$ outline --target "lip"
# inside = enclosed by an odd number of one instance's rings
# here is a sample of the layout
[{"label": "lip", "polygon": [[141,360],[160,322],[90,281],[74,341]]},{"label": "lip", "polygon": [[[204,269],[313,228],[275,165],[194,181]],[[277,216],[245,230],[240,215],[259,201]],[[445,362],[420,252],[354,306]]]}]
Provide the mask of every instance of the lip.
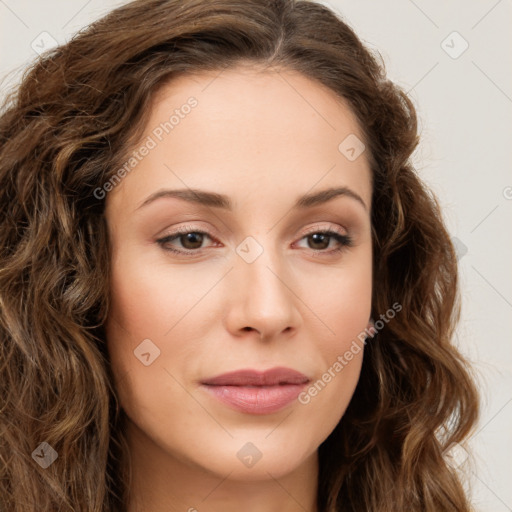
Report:
[{"label": "lip", "polygon": [[250,369],[239,370],[227,373],[201,381],[202,386],[210,395],[232,408],[245,413],[254,414],[268,414],[279,411],[295,400],[309,380],[307,376],[295,370],[283,367],[277,367],[263,372]]}]

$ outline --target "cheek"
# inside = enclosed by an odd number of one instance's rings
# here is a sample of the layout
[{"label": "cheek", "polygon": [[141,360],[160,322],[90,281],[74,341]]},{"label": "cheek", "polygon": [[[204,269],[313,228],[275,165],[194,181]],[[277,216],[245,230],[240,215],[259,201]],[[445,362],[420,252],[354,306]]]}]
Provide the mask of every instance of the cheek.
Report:
[{"label": "cheek", "polygon": [[298,400],[305,405],[323,411],[327,431],[335,427],[349,403],[359,379],[363,359],[365,340],[369,333],[367,329],[371,313],[372,281],[371,262],[364,258],[356,264],[347,267],[332,275],[328,282],[328,288],[318,289],[310,297],[311,308],[323,323],[322,336],[312,334],[312,339],[316,339],[316,349],[321,356],[321,371],[315,379]]},{"label": "cheek", "polygon": [[176,361],[180,361],[177,368],[188,367],[197,357],[197,347],[190,343],[180,343],[193,328],[197,329],[200,322],[196,321],[192,328],[189,317],[194,314],[187,316],[204,293],[204,286],[190,287],[192,274],[182,275],[178,272],[172,272],[160,262],[148,261],[127,249],[116,259],[112,267],[110,286],[111,303],[106,328],[107,345],[114,375],[122,404],[128,409],[134,409],[134,403],[141,411],[156,407],[162,397],[155,390],[168,393],[168,398],[181,394],[180,387],[168,372],[181,380],[181,376],[176,374]]},{"label": "cheek", "polygon": [[[160,356],[161,348],[154,340],[161,339],[163,333],[171,327],[171,317],[169,313],[172,309],[172,304],[164,304],[161,299],[161,293],[154,284],[158,282],[151,267],[137,264],[137,260],[126,257],[121,257],[116,259],[112,269],[110,284],[110,308],[106,326],[106,338],[108,350],[114,373],[121,393],[126,393],[128,388],[126,378],[131,379],[139,373],[154,367]],[[149,358],[151,365],[146,367],[143,362],[147,362],[148,356],[142,356],[146,353],[150,353]],[[144,387],[148,383],[142,379],[141,383]],[[170,293],[167,300],[172,299]],[[138,350],[141,346],[145,350]],[[120,385],[123,380],[125,385]]]},{"label": "cheek", "polygon": [[111,283],[111,306],[106,324],[107,345],[117,392],[121,405],[131,419],[143,430],[151,430],[151,424],[169,425],[173,421],[169,412],[178,408],[188,414],[187,409],[193,406],[171,375],[175,373],[170,361],[181,358],[175,344],[171,350],[163,344],[164,334],[171,329],[176,320],[176,309],[181,310],[174,293],[166,293],[166,283],[156,277],[157,269],[153,266],[118,259],[112,270]]},{"label": "cheek", "polygon": [[371,313],[372,291],[372,270],[370,258],[365,255],[360,260],[341,269],[337,272],[331,274],[328,279],[323,279],[321,288],[317,287],[316,291],[312,297],[312,308],[325,325],[326,329],[326,335],[322,337],[322,342],[327,352],[331,354],[346,350],[353,339],[362,333],[367,326]]},{"label": "cheek", "polygon": [[[168,307],[172,305],[162,303],[162,291],[159,286],[160,280],[155,278],[156,273],[155,268],[142,264],[137,264],[137,260],[126,257],[117,260],[112,270],[111,285],[111,314],[123,327],[135,335],[141,335],[147,337],[149,325],[153,325],[153,317],[167,310],[169,316]],[[166,300],[171,300],[174,294],[169,293]]]},{"label": "cheek", "polygon": [[316,417],[315,424],[320,438],[325,439],[336,426],[344,414],[351,400],[359,379],[363,361],[366,333],[371,309],[371,282],[362,287],[362,282],[355,280],[353,285],[345,279],[345,287],[322,296],[322,305],[319,309],[323,314],[324,323],[328,326],[327,334],[315,337],[315,348],[320,358],[318,366],[319,370],[315,377],[297,398],[311,416]]},{"label": "cheek", "polygon": [[145,256],[144,251],[136,248],[127,247],[113,264],[110,284],[111,306],[109,313],[108,330],[108,340],[113,356],[117,353],[118,358],[123,359],[123,353],[131,355],[126,364],[133,365],[133,351],[143,340],[150,339],[163,351],[162,343],[181,327],[181,323],[176,330],[175,325],[194,301],[196,293],[190,286],[190,279],[180,279],[180,272],[171,272],[162,262]]}]

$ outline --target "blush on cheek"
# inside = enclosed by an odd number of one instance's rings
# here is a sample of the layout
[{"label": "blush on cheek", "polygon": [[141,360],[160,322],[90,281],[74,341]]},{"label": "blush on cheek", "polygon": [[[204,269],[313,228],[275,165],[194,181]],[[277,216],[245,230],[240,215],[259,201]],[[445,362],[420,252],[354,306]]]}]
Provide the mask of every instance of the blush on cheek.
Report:
[{"label": "blush on cheek", "polygon": [[128,331],[128,333],[136,337],[148,337],[149,332],[142,332],[150,326],[154,325],[153,318],[153,311],[156,306],[161,303],[152,288],[155,278],[149,276],[140,268],[133,268],[132,266],[124,265],[122,260],[117,261],[117,267],[113,269],[111,281],[111,311],[113,316],[120,326]]}]

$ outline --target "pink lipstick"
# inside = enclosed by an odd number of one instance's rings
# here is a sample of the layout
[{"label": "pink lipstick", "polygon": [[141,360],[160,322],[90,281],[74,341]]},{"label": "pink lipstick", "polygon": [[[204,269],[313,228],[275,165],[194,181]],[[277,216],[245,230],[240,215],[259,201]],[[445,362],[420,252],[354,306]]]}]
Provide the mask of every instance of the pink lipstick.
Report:
[{"label": "pink lipstick", "polygon": [[251,414],[269,414],[280,410],[295,400],[309,380],[304,374],[285,367],[278,367],[262,372],[250,369],[231,372],[201,381],[202,387],[214,397],[234,409]]}]

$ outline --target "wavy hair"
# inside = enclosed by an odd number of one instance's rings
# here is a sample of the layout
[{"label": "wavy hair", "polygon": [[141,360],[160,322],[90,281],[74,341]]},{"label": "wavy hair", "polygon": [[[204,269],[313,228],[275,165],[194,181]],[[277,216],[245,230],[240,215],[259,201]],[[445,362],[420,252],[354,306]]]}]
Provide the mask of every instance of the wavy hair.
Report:
[{"label": "wavy hair", "polygon": [[[447,462],[446,451],[471,433],[479,416],[479,397],[470,365],[451,341],[461,312],[457,259],[436,198],[420,180],[409,159],[418,143],[416,110],[405,91],[387,79],[381,57],[366,48],[342,17],[320,4],[306,0],[137,0],[114,10],[76,34],[70,41],[45,53],[30,65],[2,104],[0,122],[0,511],[55,511],[120,512],[126,510],[131,472],[123,426],[124,418],[115,389],[106,348],[104,324],[109,312],[110,249],[104,212],[105,202],[94,194],[120,168],[148,120],[152,99],[160,88],[182,74],[231,68],[240,63],[294,70],[322,84],[347,101],[362,128],[373,179],[372,214],[373,274],[372,314],[375,319],[397,301],[403,308],[367,345],[359,382],[343,418],[319,448],[319,512],[435,512],[472,510],[460,472]],[[45,441],[59,454],[56,461],[43,470],[32,453]]]}]

